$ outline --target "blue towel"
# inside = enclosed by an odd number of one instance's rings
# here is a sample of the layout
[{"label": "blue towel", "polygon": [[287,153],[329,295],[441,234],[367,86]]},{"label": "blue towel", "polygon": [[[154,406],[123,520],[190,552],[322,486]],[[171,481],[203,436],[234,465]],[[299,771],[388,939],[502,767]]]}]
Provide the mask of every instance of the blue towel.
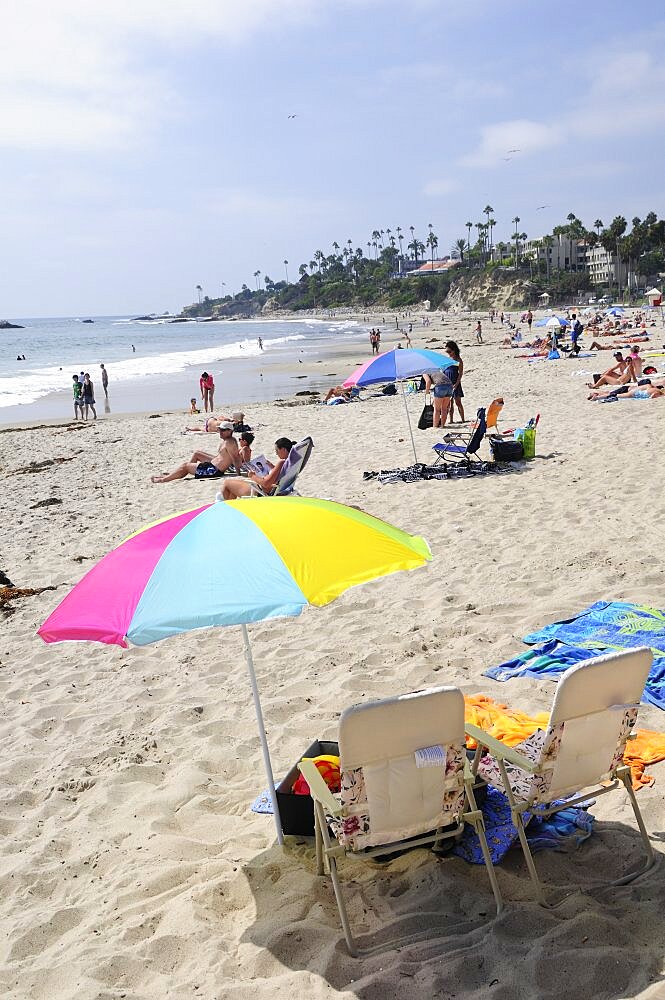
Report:
[{"label": "blue towel", "polygon": [[665,710],[665,613],[657,609],[623,602],[600,602],[595,603],[573,618],[554,623],[524,637],[524,642],[535,647],[510,660],[485,671],[485,675],[499,681],[505,681],[517,676],[528,676],[557,678],[569,667],[601,653],[644,646],[651,647],[654,659],[642,700]]},{"label": "blue towel", "polygon": [[[594,817],[581,807],[568,807],[557,814],[543,818],[525,812],[524,822],[529,824],[526,831],[529,844],[533,852],[548,849],[566,851],[577,846],[589,837],[593,831]],[[504,794],[497,789],[489,787],[482,808],[488,845],[493,864],[499,863],[517,838],[517,831],[511,819],[510,806]],[[477,835],[472,826],[466,825],[460,842],[451,852],[471,864],[483,864],[484,860]]]}]

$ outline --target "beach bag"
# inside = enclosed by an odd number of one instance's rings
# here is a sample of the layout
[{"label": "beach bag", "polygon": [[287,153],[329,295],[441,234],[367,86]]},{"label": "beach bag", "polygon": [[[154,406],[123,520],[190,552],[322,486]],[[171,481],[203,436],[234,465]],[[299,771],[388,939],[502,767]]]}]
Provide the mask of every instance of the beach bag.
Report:
[{"label": "beach bag", "polygon": [[427,402],[424,406],[418,422],[418,429],[423,430],[428,429],[433,427],[433,404]]},{"label": "beach bag", "polygon": [[553,360],[560,359],[561,356],[558,350],[555,349],[550,351],[547,357],[548,360]]},{"label": "beach bag", "polygon": [[523,450],[525,459],[531,459],[535,457],[536,437],[536,428],[532,427],[527,427],[519,430],[515,434],[515,439],[521,443]]},{"label": "beach bag", "polygon": [[382,390],[382,394],[386,396],[393,396],[397,394],[397,389],[394,383],[389,383],[384,386]]},{"label": "beach bag", "polygon": [[524,449],[522,443],[518,441],[505,439],[496,437],[490,438],[490,447],[495,462],[510,462],[519,461],[524,458]]}]

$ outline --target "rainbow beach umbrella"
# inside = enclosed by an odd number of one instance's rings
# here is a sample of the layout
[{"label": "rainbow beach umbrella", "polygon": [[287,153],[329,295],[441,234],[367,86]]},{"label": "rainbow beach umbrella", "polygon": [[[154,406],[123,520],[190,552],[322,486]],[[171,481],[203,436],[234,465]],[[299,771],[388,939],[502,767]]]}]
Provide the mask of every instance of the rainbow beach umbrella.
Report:
[{"label": "rainbow beach umbrella", "polygon": [[249,623],[298,614],[308,605],[325,606],[349,588],[400,571],[420,567],[432,558],[426,542],[355,508],[317,498],[279,497],[245,499],[205,505],[164,518],[129,536],[81,579],[37,631],[46,643],[74,640],[142,646],[182,632],[215,626],[240,625],[279,844],[283,839],[270,758],[247,627]]}]

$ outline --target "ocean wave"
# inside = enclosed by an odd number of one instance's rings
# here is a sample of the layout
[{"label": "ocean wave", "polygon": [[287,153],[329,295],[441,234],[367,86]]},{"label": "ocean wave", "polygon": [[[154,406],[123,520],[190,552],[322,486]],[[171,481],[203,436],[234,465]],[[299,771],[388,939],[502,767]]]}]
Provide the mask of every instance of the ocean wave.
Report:
[{"label": "ocean wave", "polygon": [[[221,362],[245,358],[258,357],[261,353],[256,340],[246,339],[229,344],[193,350],[143,356],[132,354],[129,358],[105,364],[111,382],[126,382],[150,377],[177,374],[189,368],[212,368]],[[70,390],[74,369],[51,366],[35,369],[8,376],[0,376],[0,408],[35,402],[49,393]],[[264,353],[269,352],[271,348],[288,342],[306,339],[303,334],[264,339]],[[98,394],[102,391],[99,368],[97,363],[91,370],[92,380],[96,385]]]}]

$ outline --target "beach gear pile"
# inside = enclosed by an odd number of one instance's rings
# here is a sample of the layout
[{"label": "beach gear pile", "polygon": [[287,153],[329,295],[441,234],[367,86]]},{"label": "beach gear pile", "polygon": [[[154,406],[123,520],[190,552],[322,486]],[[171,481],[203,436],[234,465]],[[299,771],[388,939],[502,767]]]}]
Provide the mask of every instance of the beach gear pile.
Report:
[{"label": "beach gear pile", "polygon": [[416,463],[406,468],[364,472],[363,480],[374,480],[382,484],[400,482],[408,483],[426,480],[442,480],[458,478],[472,478],[486,474],[498,474],[514,471],[514,467],[509,464],[503,465],[496,462],[477,462],[463,463],[455,463],[428,465],[421,463]]}]

